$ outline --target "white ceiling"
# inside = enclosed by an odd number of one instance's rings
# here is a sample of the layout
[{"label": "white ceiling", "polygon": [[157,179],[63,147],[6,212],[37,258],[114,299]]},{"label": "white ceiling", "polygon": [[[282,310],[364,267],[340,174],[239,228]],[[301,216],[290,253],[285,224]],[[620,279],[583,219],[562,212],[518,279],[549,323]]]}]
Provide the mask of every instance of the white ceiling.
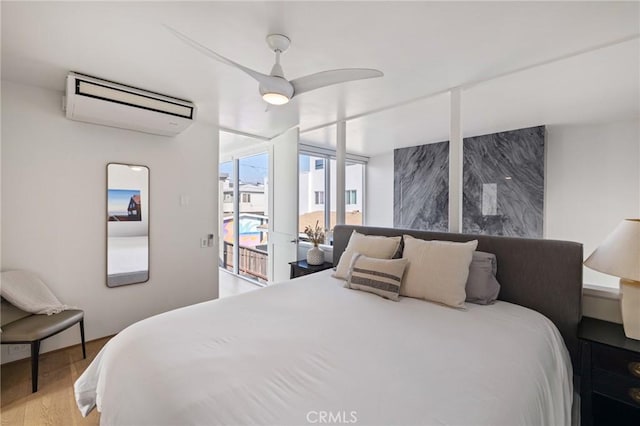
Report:
[{"label": "white ceiling", "polygon": [[[448,137],[448,94],[426,97],[455,86],[463,86],[463,117],[466,136],[539,124],[602,122],[639,117],[640,4],[636,2],[565,2],[561,3],[463,2],[147,2],[34,3],[2,1],[2,79],[63,91],[66,72],[73,70],[186,99],[198,104],[200,118],[237,131],[270,137],[299,124],[303,141],[321,145],[334,145],[336,126],[305,132],[340,119],[364,115],[347,123],[347,147],[350,152],[371,156],[399,147],[444,140]],[[285,106],[266,108],[257,91],[257,83],[243,73],[205,57],[172,36],[161,24],[168,24],[221,54],[266,74],[274,62],[263,38],[274,31],[291,37],[292,46],[281,61],[286,75],[290,79],[328,69],[348,67],[380,68],[385,77],[348,83],[303,94]],[[564,56],[568,58],[466,88],[468,84]],[[226,135],[222,142],[224,149],[247,145],[251,141]]]}]

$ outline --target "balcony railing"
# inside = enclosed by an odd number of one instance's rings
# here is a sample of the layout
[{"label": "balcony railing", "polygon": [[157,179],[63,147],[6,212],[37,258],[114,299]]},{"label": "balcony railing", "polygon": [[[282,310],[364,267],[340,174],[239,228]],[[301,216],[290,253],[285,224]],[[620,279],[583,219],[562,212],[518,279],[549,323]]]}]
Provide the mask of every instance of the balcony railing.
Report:
[{"label": "balcony railing", "polygon": [[[267,274],[268,252],[254,248],[239,246],[239,260],[238,269],[239,273],[253,277],[264,281],[268,280]],[[234,244],[225,241],[223,248],[223,266],[227,269],[233,270],[234,262],[233,248]]]}]

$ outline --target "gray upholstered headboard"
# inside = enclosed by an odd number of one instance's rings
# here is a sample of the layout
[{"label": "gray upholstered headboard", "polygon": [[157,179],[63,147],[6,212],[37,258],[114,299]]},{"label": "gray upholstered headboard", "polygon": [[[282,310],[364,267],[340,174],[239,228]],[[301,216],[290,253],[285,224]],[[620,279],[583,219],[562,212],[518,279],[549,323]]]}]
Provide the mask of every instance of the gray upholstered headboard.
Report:
[{"label": "gray upholstered headboard", "polygon": [[357,226],[339,225],[334,228],[333,262],[336,266],[345,248],[353,230],[363,234],[389,236],[396,236],[406,234],[425,240],[444,240],[460,242],[478,239],[478,250],[496,254],[498,267],[497,278],[501,285],[499,299],[535,310],[546,316],[556,325],[563,337],[571,355],[575,373],[579,373],[579,346],[577,336],[577,327],[581,317],[582,273],[583,247],[578,243],[563,241],[462,234]]}]

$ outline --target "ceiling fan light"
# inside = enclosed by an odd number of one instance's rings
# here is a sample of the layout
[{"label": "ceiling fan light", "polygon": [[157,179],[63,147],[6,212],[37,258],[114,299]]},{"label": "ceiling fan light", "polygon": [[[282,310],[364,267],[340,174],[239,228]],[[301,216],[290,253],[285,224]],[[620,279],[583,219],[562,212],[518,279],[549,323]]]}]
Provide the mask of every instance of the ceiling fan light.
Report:
[{"label": "ceiling fan light", "polygon": [[286,96],[282,94],[273,92],[267,92],[262,95],[264,101],[265,101],[270,104],[275,105],[283,105],[289,102],[290,99]]}]

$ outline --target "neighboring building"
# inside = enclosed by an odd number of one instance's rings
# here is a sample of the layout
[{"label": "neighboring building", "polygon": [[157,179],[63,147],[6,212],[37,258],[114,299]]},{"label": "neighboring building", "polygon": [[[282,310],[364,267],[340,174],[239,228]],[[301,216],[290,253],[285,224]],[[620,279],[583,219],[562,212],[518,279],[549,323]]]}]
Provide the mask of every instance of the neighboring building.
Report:
[{"label": "neighboring building", "polygon": [[[266,215],[268,208],[268,204],[266,186],[264,183],[243,183],[241,182],[239,186],[240,207],[240,213],[252,213]],[[234,192],[233,183],[228,176],[220,175],[221,182],[222,206],[222,213],[225,216],[233,212],[233,200]]]},{"label": "neighboring building", "polygon": [[[309,156],[309,171],[300,171],[299,192],[299,211],[300,215],[311,212],[325,210],[325,168],[327,160],[319,157]],[[362,178],[363,169],[361,164],[347,164],[345,174],[345,187],[346,191],[345,196],[346,212],[362,211],[363,201],[363,176]],[[330,181],[335,186],[336,178],[336,171],[335,162],[332,161],[334,167],[329,167]],[[336,194],[332,191],[330,202],[331,209],[335,211],[336,199]]]},{"label": "neighboring building", "polygon": [[[264,178],[264,183],[240,183],[239,188],[239,214],[240,218],[239,239],[241,247],[254,247],[263,245],[267,242],[268,214],[268,179]],[[233,201],[234,193],[233,183],[226,172],[219,175],[221,200],[219,215],[221,219],[221,233],[224,241],[231,244],[234,240],[234,226],[233,222],[234,205]]]},{"label": "neighboring building", "polygon": [[142,215],[141,210],[141,202],[140,195],[136,195],[132,196],[129,202],[128,209],[128,215],[131,219],[131,217],[135,217],[137,220],[141,220]]},{"label": "neighboring building", "polygon": [[[329,173],[331,187],[335,187],[336,177],[335,160],[327,160],[321,157],[303,156],[303,161],[309,160],[308,167],[302,167],[299,176],[299,230],[302,231],[306,225],[314,225],[318,219],[323,224],[325,210],[330,210],[331,223],[335,224],[336,196],[335,191],[330,192],[329,206],[325,205],[327,201],[325,175],[327,162],[330,162]],[[344,221],[348,224],[362,224],[363,196],[363,174],[364,170],[362,164],[347,164],[345,172],[345,208],[346,216]]]}]

